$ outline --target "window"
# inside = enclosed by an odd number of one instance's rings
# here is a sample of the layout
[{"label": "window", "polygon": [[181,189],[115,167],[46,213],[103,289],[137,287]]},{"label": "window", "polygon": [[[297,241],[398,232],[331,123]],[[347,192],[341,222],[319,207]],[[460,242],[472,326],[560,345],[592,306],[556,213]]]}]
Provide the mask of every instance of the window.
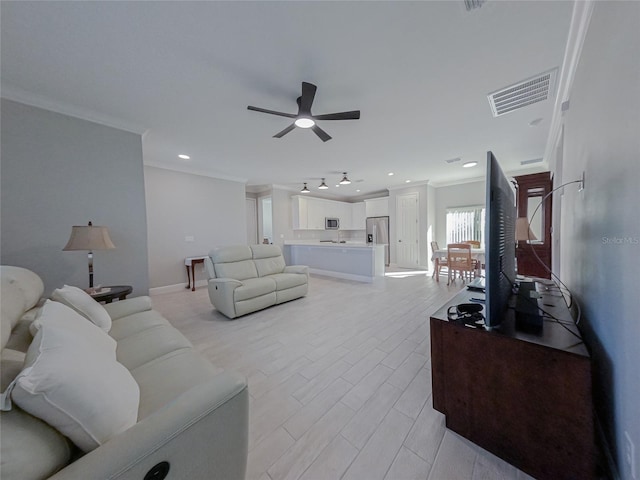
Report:
[{"label": "window", "polygon": [[447,244],[454,243],[458,243],[470,240],[480,241],[482,249],[484,246],[485,206],[469,206],[463,207],[448,208],[446,211],[446,222]]}]

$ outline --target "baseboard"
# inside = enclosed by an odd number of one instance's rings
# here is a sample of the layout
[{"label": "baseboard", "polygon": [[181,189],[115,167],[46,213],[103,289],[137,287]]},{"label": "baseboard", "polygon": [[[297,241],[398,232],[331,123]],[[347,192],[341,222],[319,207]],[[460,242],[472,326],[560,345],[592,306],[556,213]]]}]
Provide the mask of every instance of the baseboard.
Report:
[{"label": "baseboard", "polygon": [[366,276],[351,274],[339,272],[322,270],[321,269],[309,268],[309,273],[312,274],[337,278],[368,283],[372,283],[375,277],[370,277]]},{"label": "baseboard", "polygon": [[[159,287],[154,287],[149,289],[149,294],[150,296],[176,292],[183,291],[187,289],[187,285],[183,283],[178,284],[170,285]],[[200,280],[195,283],[196,288],[201,287],[205,287],[209,284],[207,280]]]}]

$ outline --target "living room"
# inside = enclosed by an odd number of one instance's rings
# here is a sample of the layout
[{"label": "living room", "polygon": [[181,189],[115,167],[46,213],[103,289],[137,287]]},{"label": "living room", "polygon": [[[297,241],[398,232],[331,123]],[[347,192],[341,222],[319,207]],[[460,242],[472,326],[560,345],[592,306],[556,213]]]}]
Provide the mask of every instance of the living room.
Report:
[{"label": "living room", "polygon": [[[157,92],[150,82],[146,96],[117,97],[111,85],[144,72],[163,83],[163,71],[137,72],[135,64],[123,62],[107,65],[119,76],[102,84],[102,96],[94,97],[87,85],[74,85],[72,78],[89,67],[78,60],[90,54],[90,47],[106,39],[91,39],[91,28],[69,28],[68,17],[38,13],[42,4],[2,2],[2,159],[1,264],[27,267],[42,276],[47,293],[64,284],[86,286],[86,252],[62,252],[72,226],[89,221],[108,227],[116,249],[95,253],[96,283],[133,285],[133,296],[147,295],[150,290],[184,283],[184,256],[207,253],[212,246],[246,243],[245,201],[248,172],[241,176],[207,171],[202,159],[208,157],[219,171],[248,153],[243,147],[224,145],[212,152],[190,151],[191,163],[166,158],[148,145],[161,146],[165,125],[160,121],[152,128],[134,118],[119,118],[117,103],[144,103],[148,113],[158,114],[150,105],[177,101]],[[554,196],[554,257],[558,273],[584,307],[583,325],[594,364],[594,402],[600,426],[618,478],[633,479],[633,466],[626,461],[626,438],[640,448],[639,406],[640,383],[635,366],[640,360],[637,345],[640,327],[631,315],[640,307],[640,301],[630,288],[640,265],[638,250],[639,222],[635,209],[638,202],[640,105],[639,4],[635,2],[578,2],[559,7],[564,16],[554,26],[559,37],[559,88],[542,133],[527,125],[532,136],[543,137],[543,150],[530,155],[545,158],[541,167],[554,173],[554,186],[585,177],[584,192],[568,188]],[[248,103],[293,112],[300,81],[313,81],[311,66],[288,79],[264,78],[243,64],[228,64],[223,71],[257,93],[254,97],[233,97],[239,117],[216,115],[216,102],[225,103],[223,91],[202,105],[191,97],[184,106],[170,105],[194,135],[207,136],[208,130],[242,128],[245,143],[263,149],[271,142],[287,142],[269,138],[282,127],[267,115],[245,111]],[[332,163],[313,172],[319,158],[335,158],[346,163],[340,142],[353,133],[362,145],[371,137],[373,151],[387,141],[398,150],[393,169],[402,165],[402,157],[421,157],[380,134],[369,135],[365,115],[386,117],[385,124],[399,123],[408,100],[403,96],[385,98],[368,111],[358,101],[357,85],[366,79],[346,75],[353,66],[343,64],[343,71],[333,71],[334,82],[353,83],[343,97],[325,105],[327,111],[362,107],[361,122],[326,122],[321,125],[335,137],[325,145],[311,132],[292,132],[293,150],[312,156],[306,173],[286,181],[267,181],[284,197],[293,193],[280,185],[323,176],[326,171],[352,170],[367,181],[369,160],[365,157],[353,168]],[[26,69],[29,83],[12,76],[20,61],[30,66],[30,56],[21,57],[28,49],[35,58],[47,51],[32,32],[40,28],[60,31],[52,48],[65,52],[54,69],[61,84],[68,80],[73,94],[63,89],[60,97],[47,96],[47,75]],[[484,181],[480,169],[471,176],[438,183],[433,175],[414,177],[412,181],[431,180],[435,201],[447,199]],[[75,18],[111,15],[107,3],[78,4]],[[541,71],[533,39],[524,54],[531,65],[526,74],[509,80],[516,81]],[[275,143],[274,149],[286,168],[293,168],[298,160],[286,144]],[[212,111],[210,124],[194,125],[186,113],[191,107]],[[460,1],[464,21],[471,22],[474,14],[501,13],[498,5],[487,2],[474,12],[466,12]],[[134,34],[109,35],[117,55],[121,55]],[[197,43],[189,62],[216,62],[205,54],[211,46]],[[420,82],[409,82],[410,74],[396,75],[397,90],[420,88]],[[441,212],[430,221],[437,239],[443,238]],[[378,44],[370,46],[371,52],[382,49],[386,60],[401,55]],[[88,38],[88,49],[74,43],[78,36],[67,37],[68,29]],[[454,123],[447,126],[452,136],[472,134]],[[161,56],[165,45],[161,40],[145,54]],[[494,151],[499,160],[510,160],[507,146]],[[140,21],[146,12],[133,8],[130,22]],[[168,88],[188,90],[189,79]],[[415,57],[400,62],[409,73]],[[295,95],[286,104],[285,82]],[[332,148],[318,158],[314,150],[325,146]],[[213,310],[206,297],[199,296],[203,308]],[[445,160],[457,155],[438,155],[441,171]],[[174,5],[164,15],[180,13],[181,7]],[[408,162],[408,171],[418,169],[416,160]],[[176,156],[189,146],[176,144]],[[323,95],[322,82],[318,82],[318,102]],[[293,302],[286,307],[304,315]],[[250,23],[259,23],[262,17],[257,12]],[[640,467],[636,449],[635,478]],[[438,295],[451,295],[454,290],[444,289]],[[326,39],[316,39],[318,52]],[[489,143],[478,155],[496,147]],[[465,77],[457,88],[474,79]],[[482,50],[481,46],[469,44],[467,48]],[[366,304],[365,294],[356,298]]]}]

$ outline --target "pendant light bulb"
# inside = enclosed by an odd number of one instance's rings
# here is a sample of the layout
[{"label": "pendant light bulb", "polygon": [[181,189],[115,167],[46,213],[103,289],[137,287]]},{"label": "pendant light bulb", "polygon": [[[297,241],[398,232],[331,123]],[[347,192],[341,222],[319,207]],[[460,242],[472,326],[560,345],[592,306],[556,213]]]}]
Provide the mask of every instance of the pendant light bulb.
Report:
[{"label": "pendant light bulb", "polygon": [[330,188],[326,185],[325,180],[325,178],[322,178],[322,181],[318,188],[322,190]]},{"label": "pendant light bulb", "polygon": [[347,177],[347,172],[343,172],[343,178],[339,183],[342,185],[347,185],[351,183],[351,182]]},{"label": "pendant light bulb", "polygon": [[301,188],[301,193],[308,193],[311,191],[307,188],[307,184],[308,183],[304,182],[304,186],[302,190]]}]

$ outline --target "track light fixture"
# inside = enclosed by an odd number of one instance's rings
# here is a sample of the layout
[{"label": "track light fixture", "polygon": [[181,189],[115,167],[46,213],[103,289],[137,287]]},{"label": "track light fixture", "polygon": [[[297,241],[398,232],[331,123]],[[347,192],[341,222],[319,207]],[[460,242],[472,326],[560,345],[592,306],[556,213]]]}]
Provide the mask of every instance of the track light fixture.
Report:
[{"label": "track light fixture", "polygon": [[322,181],[318,188],[318,189],[322,189],[322,190],[330,188],[326,185],[325,180],[325,178],[322,178]]},{"label": "track light fixture", "polygon": [[342,185],[347,185],[351,183],[347,176],[347,172],[343,172],[343,178],[339,183]]},{"label": "track light fixture", "polygon": [[307,188],[307,184],[308,183],[304,182],[304,186],[301,190],[301,193],[308,193],[311,191]]}]

